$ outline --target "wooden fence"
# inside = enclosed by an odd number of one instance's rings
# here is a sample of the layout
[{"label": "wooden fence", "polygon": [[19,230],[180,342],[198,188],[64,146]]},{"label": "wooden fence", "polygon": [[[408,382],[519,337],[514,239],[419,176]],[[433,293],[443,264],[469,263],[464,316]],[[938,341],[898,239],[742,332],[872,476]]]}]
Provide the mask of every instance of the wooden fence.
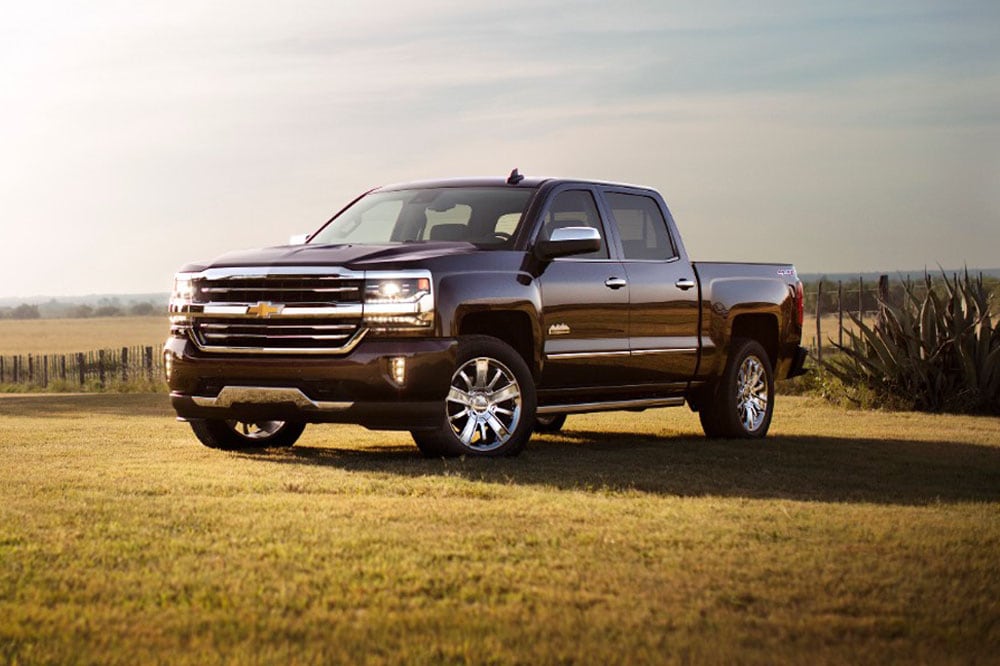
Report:
[{"label": "wooden fence", "polygon": [[125,383],[138,380],[152,381],[164,376],[163,359],[157,348],[150,346],[135,346],[66,354],[0,356],[0,384],[16,384],[44,388],[57,381],[67,384],[83,386],[95,381],[101,388],[118,381]]},{"label": "wooden fence", "polygon": [[[844,346],[845,313],[850,312],[863,322],[867,319],[877,319],[880,313],[880,304],[891,302],[889,276],[882,274],[876,283],[870,286],[859,276],[856,286],[852,285],[845,289],[844,281],[830,282],[820,279],[815,290],[806,294],[807,308],[815,317],[815,335],[809,348],[821,362],[823,356],[823,316],[837,314],[837,333],[836,344]],[[914,289],[920,290],[923,285],[914,285]],[[803,331],[804,338],[808,335],[809,331]]]}]

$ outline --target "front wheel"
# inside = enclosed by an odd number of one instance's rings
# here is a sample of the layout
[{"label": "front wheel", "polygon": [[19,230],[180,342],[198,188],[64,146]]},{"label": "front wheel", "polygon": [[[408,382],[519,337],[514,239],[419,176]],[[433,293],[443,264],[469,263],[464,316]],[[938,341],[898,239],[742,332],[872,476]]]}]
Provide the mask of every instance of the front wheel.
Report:
[{"label": "front wheel", "polygon": [[737,338],[732,341],[732,347],[725,369],[714,389],[698,412],[706,436],[745,439],[763,438],[767,433],[772,418],[774,402],[773,372],[769,358],[763,347],[755,340]]},{"label": "front wheel", "polygon": [[274,421],[248,422],[217,419],[190,421],[193,432],[206,447],[227,450],[235,450],[272,447],[285,447],[292,446],[304,430],[306,424],[298,422]]},{"label": "front wheel", "polygon": [[536,396],[532,375],[523,358],[511,347],[498,339],[486,336],[465,336],[459,339],[456,365],[444,404],[441,424],[436,430],[412,431],[412,436],[424,455],[431,457],[474,456],[513,456],[519,453],[530,437],[535,420]]}]

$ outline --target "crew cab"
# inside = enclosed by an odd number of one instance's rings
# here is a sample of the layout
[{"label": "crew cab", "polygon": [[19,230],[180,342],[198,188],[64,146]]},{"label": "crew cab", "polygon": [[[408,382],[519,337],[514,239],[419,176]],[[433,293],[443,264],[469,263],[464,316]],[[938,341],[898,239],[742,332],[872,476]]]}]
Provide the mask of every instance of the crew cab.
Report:
[{"label": "crew cab", "polygon": [[356,423],[371,429],[408,430],[425,456],[490,456],[518,454],[534,432],[560,430],[568,414],[687,405],[698,414],[708,437],[759,438],[767,434],[774,408],[774,381],[802,374],[805,350],[800,346],[804,295],[793,265],[691,262],[664,199],[654,189],[615,183],[521,176],[515,169],[508,178],[450,179],[391,185],[366,192],[297,244],[226,254],[210,262],[187,265],[177,273],[170,305],[171,333],[164,350],[171,401],[177,414],[206,446],[225,449],[293,445],[308,423]]}]

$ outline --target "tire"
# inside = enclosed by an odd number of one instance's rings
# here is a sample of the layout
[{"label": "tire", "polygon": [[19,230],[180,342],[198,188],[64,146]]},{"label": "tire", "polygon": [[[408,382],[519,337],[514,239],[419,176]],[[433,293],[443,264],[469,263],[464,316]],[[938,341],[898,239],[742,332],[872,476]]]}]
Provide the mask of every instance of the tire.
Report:
[{"label": "tire", "polygon": [[304,431],[305,423],[278,421],[247,422],[217,419],[190,421],[191,427],[197,437],[207,447],[225,450],[239,450],[272,447],[288,447],[293,445]]},{"label": "tire", "polygon": [[459,338],[456,365],[450,383],[451,389],[443,404],[441,424],[436,430],[412,431],[413,439],[424,455],[430,457],[451,457],[460,456],[493,457],[518,455],[530,437],[535,423],[536,395],[532,374],[522,357],[506,343],[488,336],[464,336]]},{"label": "tire", "polygon": [[566,420],[566,414],[553,414],[551,415],[536,415],[534,428],[534,432],[541,433],[555,433],[561,430]]},{"label": "tire", "polygon": [[712,438],[758,439],[766,435],[773,415],[774,399],[774,386],[773,371],[766,351],[756,340],[737,338],[732,341],[732,349],[721,377],[699,411],[700,420],[706,436]]}]

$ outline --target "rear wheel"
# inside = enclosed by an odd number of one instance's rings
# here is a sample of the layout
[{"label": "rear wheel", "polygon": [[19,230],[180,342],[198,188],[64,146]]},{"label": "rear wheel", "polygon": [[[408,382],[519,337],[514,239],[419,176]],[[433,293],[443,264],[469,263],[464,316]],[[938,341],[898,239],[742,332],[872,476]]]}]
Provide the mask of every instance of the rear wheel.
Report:
[{"label": "rear wheel", "polygon": [[532,375],[522,357],[506,343],[488,336],[463,336],[459,341],[456,366],[444,404],[441,425],[434,430],[412,432],[413,439],[425,456],[516,456],[530,437],[535,419],[536,397]]},{"label": "rear wheel", "polygon": [[724,371],[714,389],[700,409],[699,416],[706,436],[713,438],[721,437],[747,439],[763,438],[768,431],[773,412],[774,394],[773,373],[767,353],[756,340],[737,338],[732,341],[732,349]]},{"label": "rear wheel", "polygon": [[297,422],[273,421],[247,422],[233,420],[208,419],[189,422],[197,438],[206,446],[217,449],[232,450],[272,447],[285,447],[292,446],[304,430],[306,424]]}]

